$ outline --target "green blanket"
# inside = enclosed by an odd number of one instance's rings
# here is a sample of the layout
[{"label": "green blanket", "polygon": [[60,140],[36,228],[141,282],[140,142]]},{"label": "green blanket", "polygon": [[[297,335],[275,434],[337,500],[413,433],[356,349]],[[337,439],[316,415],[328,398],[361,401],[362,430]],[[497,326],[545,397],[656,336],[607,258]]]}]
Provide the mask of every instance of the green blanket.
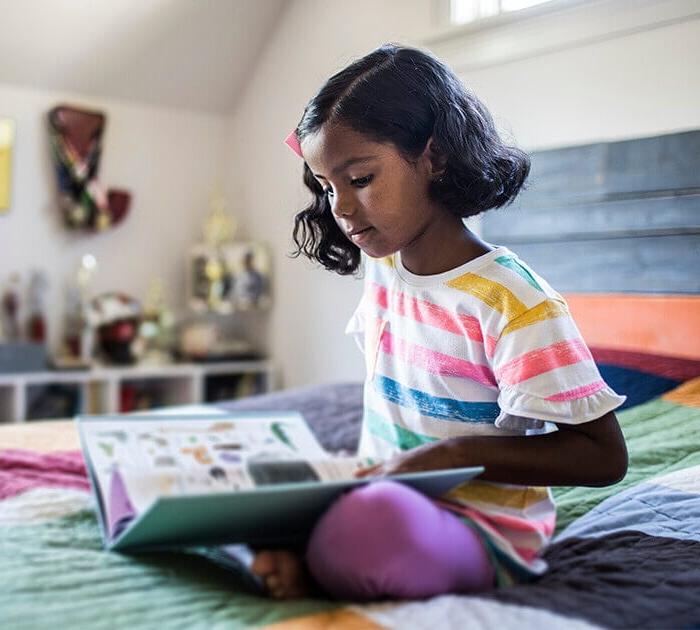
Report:
[{"label": "green blanket", "polygon": [[558,507],[557,532],[607,498],[643,480],[676,470],[700,464],[700,408],[686,406],[658,398],[647,403],[621,411],[617,415],[625,437],[629,454],[629,470],[624,480],[615,485],[601,488],[573,487],[552,488]]}]

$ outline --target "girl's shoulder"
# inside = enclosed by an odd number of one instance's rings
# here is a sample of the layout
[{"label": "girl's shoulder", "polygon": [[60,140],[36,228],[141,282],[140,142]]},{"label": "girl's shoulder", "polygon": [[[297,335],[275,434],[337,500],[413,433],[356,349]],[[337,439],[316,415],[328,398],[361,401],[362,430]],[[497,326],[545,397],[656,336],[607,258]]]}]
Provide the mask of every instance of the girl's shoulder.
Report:
[{"label": "girl's shoulder", "polygon": [[546,299],[555,299],[564,301],[562,295],[550,285],[548,281],[536,271],[516,253],[505,247],[499,247],[498,255],[478,271],[486,278],[492,278],[496,289],[501,288],[509,291],[526,304],[533,306]]},{"label": "girl's shoulder", "polygon": [[543,277],[516,253],[505,247],[499,246],[485,259],[484,264],[470,270],[466,273],[447,282],[446,287],[456,294],[464,309],[489,322],[488,328],[496,334],[515,320],[527,315],[541,311],[564,314],[568,311],[564,297]]},{"label": "girl's shoulder", "polygon": [[542,276],[515,252],[504,246],[497,246],[489,252],[450,271],[432,276],[416,276],[402,266],[400,257],[396,254],[382,258],[373,258],[363,254],[362,259],[364,279],[368,284],[389,286],[396,281],[403,291],[419,293],[421,297],[434,296],[436,300],[459,310],[464,301],[470,302],[475,307],[475,301],[488,311],[495,310],[510,318],[547,301],[554,301],[566,304],[563,296]]}]

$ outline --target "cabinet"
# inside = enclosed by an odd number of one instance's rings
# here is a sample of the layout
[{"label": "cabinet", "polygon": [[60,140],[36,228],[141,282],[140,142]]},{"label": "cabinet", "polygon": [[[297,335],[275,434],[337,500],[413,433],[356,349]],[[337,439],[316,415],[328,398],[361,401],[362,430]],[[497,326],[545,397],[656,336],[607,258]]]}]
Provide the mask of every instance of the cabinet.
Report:
[{"label": "cabinet", "polygon": [[272,362],[265,360],[242,360],[222,363],[182,363],[159,366],[100,367],[85,371],[54,371],[13,374],[0,374],[0,423],[15,422],[51,417],[70,417],[76,414],[118,413],[165,406],[214,402],[270,391],[276,387]]}]

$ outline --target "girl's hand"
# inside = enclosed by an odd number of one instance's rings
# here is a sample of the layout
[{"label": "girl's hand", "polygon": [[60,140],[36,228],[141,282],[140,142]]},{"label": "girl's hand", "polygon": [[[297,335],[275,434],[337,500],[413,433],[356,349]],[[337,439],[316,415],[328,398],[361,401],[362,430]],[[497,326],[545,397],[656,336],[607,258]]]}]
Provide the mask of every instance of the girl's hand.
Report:
[{"label": "girl's hand", "polygon": [[357,478],[367,477],[374,476],[380,476],[386,474],[382,472],[384,463],[380,463],[369,467],[359,469],[354,472],[354,476]]},{"label": "girl's hand", "polygon": [[365,468],[360,469],[355,472],[355,477],[383,476],[413,472],[448,468],[452,466],[447,459],[441,444],[437,442],[424,445],[396,455],[390,460]]}]

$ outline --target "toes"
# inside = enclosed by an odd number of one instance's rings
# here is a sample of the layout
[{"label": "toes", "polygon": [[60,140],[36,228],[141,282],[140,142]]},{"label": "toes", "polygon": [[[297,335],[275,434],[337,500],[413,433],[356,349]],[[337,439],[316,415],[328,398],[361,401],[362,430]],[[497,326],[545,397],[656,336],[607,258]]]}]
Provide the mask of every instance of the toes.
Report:
[{"label": "toes", "polygon": [[286,588],[279,576],[276,574],[271,574],[266,579],[266,586],[271,596],[276,599],[282,599],[286,598],[287,594]]},{"label": "toes", "polygon": [[270,551],[258,551],[251,566],[252,572],[262,577],[268,576],[277,570],[277,561],[274,553]]},{"label": "toes", "polygon": [[307,591],[307,577],[304,572],[302,562],[299,556],[288,552],[282,552],[282,556],[278,558],[278,563],[277,565],[279,581],[279,587],[282,591],[285,599],[302,597]]},{"label": "toes", "polygon": [[253,572],[263,578],[270,596],[276,599],[287,599],[304,597],[308,592],[308,579],[304,571],[301,558],[294,553],[284,550],[267,550],[258,551],[251,566]]},{"label": "toes", "polygon": [[293,565],[294,558],[289,552],[274,550],[258,551],[251,565],[251,571],[264,579],[266,587],[271,597],[278,599],[285,599],[289,597],[288,590],[289,592],[290,580],[294,578],[290,571],[290,565]]}]

